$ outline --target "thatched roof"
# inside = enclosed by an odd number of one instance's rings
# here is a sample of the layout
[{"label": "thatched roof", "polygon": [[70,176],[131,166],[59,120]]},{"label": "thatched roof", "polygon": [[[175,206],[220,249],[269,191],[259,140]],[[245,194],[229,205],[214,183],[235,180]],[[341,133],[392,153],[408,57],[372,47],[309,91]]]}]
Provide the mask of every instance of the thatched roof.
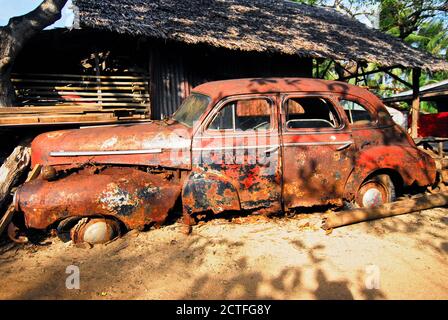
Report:
[{"label": "thatched roof", "polygon": [[281,0],[94,0],[74,0],[79,25],[83,28],[94,28],[136,35],[140,35],[168,40],[174,40],[192,44],[205,43],[212,46],[245,51],[275,52],[306,57],[375,62],[383,66],[391,66],[418,67],[429,70],[448,70],[448,63],[408,46],[400,40],[368,27],[363,24],[333,10],[309,6]]}]

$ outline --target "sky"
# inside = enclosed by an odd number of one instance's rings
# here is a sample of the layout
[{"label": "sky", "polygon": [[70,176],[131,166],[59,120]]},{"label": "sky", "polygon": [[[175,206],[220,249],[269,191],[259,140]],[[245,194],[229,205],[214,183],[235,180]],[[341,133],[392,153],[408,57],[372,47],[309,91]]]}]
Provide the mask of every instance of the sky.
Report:
[{"label": "sky", "polygon": [[[36,8],[43,0],[0,0],[0,26],[6,25],[11,17],[25,14]],[[70,9],[71,4],[71,0],[69,0],[64,8],[62,12],[62,18],[54,24],[46,29],[58,27],[71,26],[74,18],[73,13]]]}]

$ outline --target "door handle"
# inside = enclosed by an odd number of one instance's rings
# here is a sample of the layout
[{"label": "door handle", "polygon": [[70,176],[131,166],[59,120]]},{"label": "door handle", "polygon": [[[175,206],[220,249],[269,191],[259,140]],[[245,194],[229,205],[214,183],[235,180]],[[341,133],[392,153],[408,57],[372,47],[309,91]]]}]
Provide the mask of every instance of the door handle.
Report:
[{"label": "door handle", "polygon": [[353,144],[353,143],[354,142],[350,141],[345,144],[337,148],[337,151],[341,151],[347,148]]},{"label": "door handle", "polygon": [[270,153],[274,152],[278,150],[279,146],[276,146],[272,147],[266,150],[265,151],[266,155],[268,153]]}]

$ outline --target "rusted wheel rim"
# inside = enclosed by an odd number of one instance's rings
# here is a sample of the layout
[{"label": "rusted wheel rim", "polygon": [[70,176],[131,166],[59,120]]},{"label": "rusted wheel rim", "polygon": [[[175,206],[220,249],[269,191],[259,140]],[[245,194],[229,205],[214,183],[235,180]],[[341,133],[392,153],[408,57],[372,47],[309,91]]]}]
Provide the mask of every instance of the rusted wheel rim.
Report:
[{"label": "rusted wheel rim", "polygon": [[388,202],[388,192],[385,186],[378,182],[368,182],[361,187],[358,193],[357,202],[359,204],[363,207],[368,208],[376,207]]},{"label": "rusted wheel rim", "polygon": [[115,221],[110,219],[96,218],[92,219],[84,218],[79,221],[77,225],[70,230],[71,238],[74,243],[79,243],[86,242],[92,244],[96,244],[105,243],[121,235],[119,224]]}]

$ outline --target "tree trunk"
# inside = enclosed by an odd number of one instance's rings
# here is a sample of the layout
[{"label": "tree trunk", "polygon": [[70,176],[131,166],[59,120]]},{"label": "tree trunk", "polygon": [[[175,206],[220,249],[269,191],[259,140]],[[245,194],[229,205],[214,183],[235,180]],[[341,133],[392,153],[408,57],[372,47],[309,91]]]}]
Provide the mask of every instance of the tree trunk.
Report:
[{"label": "tree trunk", "polygon": [[0,208],[8,196],[13,186],[28,167],[30,163],[30,147],[18,146],[14,150],[10,156],[8,157],[0,168]]},{"label": "tree trunk", "polygon": [[7,107],[13,105],[15,96],[11,80],[11,72],[16,58],[26,42],[38,32],[60,19],[61,15],[61,11],[68,0],[44,0],[36,9],[22,16],[11,18],[6,26],[0,28],[0,107]]},{"label": "tree trunk", "polygon": [[14,101],[14,93],[11,81],[11,77],[12,61],[15,55],[13,51],[14,47],[12,44],[12,38],[6,27],[0,27],[0,106],[9,106],[13,105]]}]

